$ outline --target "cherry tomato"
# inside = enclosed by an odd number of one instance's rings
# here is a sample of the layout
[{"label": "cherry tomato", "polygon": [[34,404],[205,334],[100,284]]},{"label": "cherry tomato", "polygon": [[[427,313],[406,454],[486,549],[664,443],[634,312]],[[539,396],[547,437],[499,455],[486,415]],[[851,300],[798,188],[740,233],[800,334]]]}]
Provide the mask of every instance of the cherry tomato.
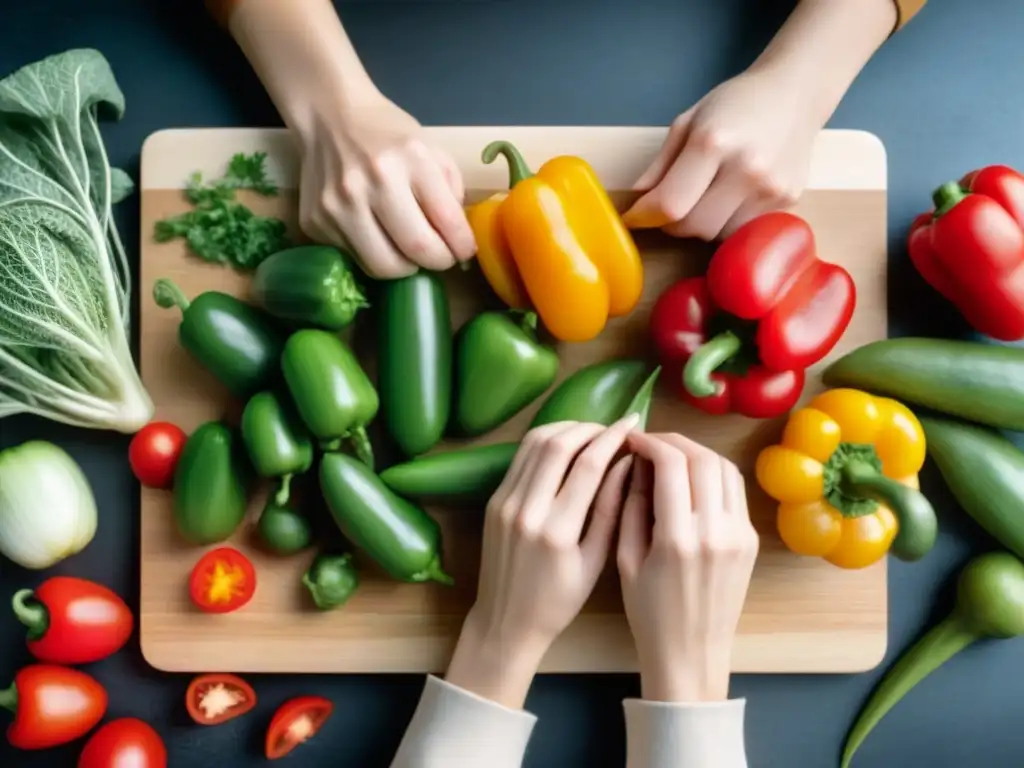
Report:
[{"label": "cherry tomato", "polygon": [[333,711],[333,703],[327,699],[316,696],[303,696],[286,701],[276,712],[269,726],[266,739],[266,758],[277,759],[286,755],[299,745],[314,736]]},{"label": "cherry tomato", "polygon": [[178,460],[187,438],[185,432],[176,425],[166,422],[151,422],[142,428],[133,438],[129,447],[129,460],[133,473],[140,482],[147,487],[164,489],[170,487]]},{"label": "cherry tomato", "polygon": [[28,627],[28,650],[40,661],[57,664],[73,665],[90,663],[110,656],[126,644],[135,625],[131,611],[121,598],[105,586],[80,578],[57,576],[47,580],[34,590],[21,590],[14,594],[13,607],[18,619]]},{"label": "cherry tomato", "polygon": [[230,547],[219,547],[208,552],[201,557],[192,570],[189,585],[191,598],[194,604],[206,613],[227,613],[239,609],[250,601],[256,590],[256,573],[253,564],[239,551]]},{"label": "cherry tomato", "polygon": [[149,724],[134,718],[123,718],[108,722],[95,732],[86,744],[79,758],[77,768],[167,768],[167,750],[159,734]]},{"label": "cherry tomato", "polygon": [[186,698],[186,707],[189,714],[196,723],[203,725],[216,725],[235,718],[252,710],[257,702],[256,694],[250,685],[237,676],[229,674],[206,674],[195,677],[187,689]]},{"label": "cherry tomato", "polygon": [[108,698],[105,689],[89,675],[73,669],[56,665],[34,664],[21,669],[15,676],[13,685],[5,691],[0,691],[0,705],[14,712],[15,717],[7,732],[11,746],[26,750],[45,749],[70,742],[86,734],[101,720],[107,710]]}]

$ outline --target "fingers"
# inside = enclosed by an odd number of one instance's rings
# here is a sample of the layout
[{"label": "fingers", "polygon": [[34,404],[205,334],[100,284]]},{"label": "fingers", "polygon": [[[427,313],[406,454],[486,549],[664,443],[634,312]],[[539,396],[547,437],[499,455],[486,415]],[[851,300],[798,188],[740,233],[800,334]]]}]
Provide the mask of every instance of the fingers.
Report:
[{"label": "fingers", "polygon": [[394,244],[385,234],[373,213],[368,207],[351,207],[344,210],[330,208],[326,211],[333,221],[337,222],[338,228],[344,235],[355,252],[362,267],[369,276],[378,279],[395,279],[414,274],[419,267],[396,249]]},{"label": "fingers", "polygon": [[744,479],[738,468],[731,462],[723,462],[724,467],[723,476],[723,506],[726,514],[749,519],[749,513],[746,495],[746,487]]},{"label": "fingers", "polygon": [[[441,271],[451,267],[454,263],[454,258],[446,243],[427,219],[411,187],[411,180],[399,177],[377,191],[373,204],[374,213],[398,249],[411,261],[427,269]],[[442,184],[443,194],[449,194],[447,187]]]},{"label": "fingers", "polygon": [[649,190],[660,182],[679,154],[685,142],[692,114],[692,110],[682,114],[674,120],[670,127],[665,140],[657,155],[650,165],[637,180],[633,187],[634,190],[643,191]]},{"label": "fingers", "polygon": [[692,508],[695,514],[704,515],[721,515],[724,509],[723,488],[723,459],[715,452],[681,435],[675,433],[655,434],[655,438],[675,447],[686,456],[690,475],[690,483],[692,498]]},{"label": "fingers", "polygon": [[647,461],[634,456],[628,492],[623,504],[619,525],[619,536],[617,552],[617,566],[623,578],[630,579],[637,574],[650,548],[651,534],[650,515],[651,509],[652,465]]},{"label": "fingers", "polygon": [[616,422],[597,436],[582,452],[574,463],[556,499],[558,507],[567,527],[576,531],[577,537],[582,530],[588,512],[601,486],[610,465],[624,444],[630,430],[636,426],[639,421],[638,415],[632,415]]},{"label": "fingers", "polygon": [[412,183],[412,191],[428,221],[444,241],[450,255],[456,260],[465,261],[472,258],[476,249],[475,239],[461,202],[462,193],[453,194],[451,180],[447,179],[443,168],[434,164],[419,169]]},{"label": "fingers", "polygon": [[615,463],[603,481],[594,504],[589,526],[580,544],[581,552],[588,571],[595,580],[603,568],[614,539],[616,527],[623,505],[633,460],[633,456],[624,456]]},{"label": "fingers", "polygon": [[694,237],[709,241],[716,239],[721,233],[726,224],[743,203],[749,192],[744,177],[737,173],[727,173],[718,177],[689,213],[683,219],[664,228],[665,233],[678,237]]},{"label": "fingers", "polygon": [[500,506],[511,496],[512,491],[520,486],[520,481],[528,466],[535,457],[537,451],[549,437],[572,426],[576,422],[558,422],[541,426],[530,430],[522,440],[504,477],[498,488],[492,496],[491,505]]},{"label": "fingers", "polygon": [[652,502],[654,514],[654,539],[662,538],[673,539],[689,525],[693,512],[687,457],[672,445],[649,434],[634,432],[629,435],[628,445],[634,453],[650,462],[653,468]]},{"label": "fingers", "polygon": [[625,215],[627,224],[632,227],[662,227],[683,220],[708,189],[717,174],[721,158],[713,149],[696,146],[694,142],[688,140],[681,152],[658,184],[639,199]]}]

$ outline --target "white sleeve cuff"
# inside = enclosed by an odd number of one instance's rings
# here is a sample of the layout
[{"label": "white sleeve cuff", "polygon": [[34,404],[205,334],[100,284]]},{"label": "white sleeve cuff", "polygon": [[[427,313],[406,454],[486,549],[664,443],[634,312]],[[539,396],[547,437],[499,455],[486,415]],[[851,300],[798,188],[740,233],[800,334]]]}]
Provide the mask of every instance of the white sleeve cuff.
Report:
[{"label": "white sleeve cuff", "polygon": [[628,698],[624,703],[627,739],[627,768],[747,768],[744,741],[744,722],[745,700],[739,699],[716,703],[688,704],[653,702]]},{"label": "white sleeve cuff", "polygon": [[393,768],[520,768],[537,718],[523,710],[513,710],[481,697],[433,676],[428,676],[420,701],[393,762]]}]

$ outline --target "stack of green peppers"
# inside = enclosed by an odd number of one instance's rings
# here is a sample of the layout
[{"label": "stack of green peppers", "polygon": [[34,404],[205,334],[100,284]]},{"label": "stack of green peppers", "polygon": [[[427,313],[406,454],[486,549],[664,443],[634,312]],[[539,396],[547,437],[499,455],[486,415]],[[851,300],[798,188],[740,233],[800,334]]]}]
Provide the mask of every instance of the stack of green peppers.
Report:
[{"label": "stack of green peppers", "polygon": [[[436,521],[412,500],[481,504],[493,493],[507,470],[519,443],[511,442],[430,454],[445,436],[479,437],[510,421],[552,388],[559,374],[556,350],[537,339],[537,315],[526,311],[483,312],[454,333],[442,277],[426,271],[380,284],[376,304],[378,332],[376,388],[352,350],[339,336],[368,304],[344,254],[325,246],[302,246],[272,255],[259,266],[252,284],[256,307],[225,294],[207,291],[190,302],[171,281],[159,280],[153,294],[162,307],[178,306],[184,312],[179,334],[182,346],[245,403],[238,431],[219,421],[202,425],[188,440],[175,477],[175,514],[181,534],[195,543],[213,543],[230,537],[244,518],[251,475],[276,483],[256,527],[265,547],[279,554],[293,554],[312,545],[312,527],[293,501],[292,481],[312,470],[317,449],[322,452],[316,476],[327,507],[341,532],[394,578],[403,581],[453,583],[442,562],[441,530]],[[645,424],[658,371],[650,375],[642,360],[617,360],[588,366],[569,377],[553,390],[528,426],[568,420],[608,423],[635,411]],[[360,582],[349,554],[320,553],[302,579],[316,605],[323,609],[344,605]],[[368,428],[380,411],[393,444],[410,460],[377,473]]]}]

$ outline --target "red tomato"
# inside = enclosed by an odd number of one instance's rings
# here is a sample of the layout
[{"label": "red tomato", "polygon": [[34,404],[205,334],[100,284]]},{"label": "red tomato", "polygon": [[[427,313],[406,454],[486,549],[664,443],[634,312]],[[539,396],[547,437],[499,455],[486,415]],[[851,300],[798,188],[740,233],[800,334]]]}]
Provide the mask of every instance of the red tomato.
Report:
[{"label": "red tomato", "polygon": [[131,611],[121,598],[107,587],[84,579],[57,576],[47,580],[34,590],[21,590],[14,595],[13,606],[17,617],[29,628],[27,644],[29,651],[40,661],[57,664],[75,665],[89,663],[108,657],[124,646],[132,633],[134,621]]},{"label": "red tomato", "polygon": [[145,486],[155,488],[166,488],[170,487],[178,460],[187,438],[185,432],[175,425],[167,422],[151,422],[142,428],[133,438],[129,447],[129,462],[135,476]]},{"label": "red tomato", "polygon": [[216,725],[235,718],[252,710],[257,702],[256,694],[250,685],[237,676],[229,674],[207,674],[198,676],[190,683],[186,695],[186,707],[189,714],[196,723],[203,725]]},{"label": "red tomato", "polygon": [[314,736],[333,711],[333,703],[327,699],[316,696],[305,696],[292,699],[282,704],[275,714],[268,729],[266,740],[266,758],[277,759],[289,753],[297,746]]},{"label": "red tomato", "polygon": [[80,756],[77,768],[167,768],[167,753],[166,748],[159,734],[145,722],[134,718],[123,718],[106,723],[87,742]]},{"label": "red tomato", "polygon": [[37,664],[25,667],[17,673],[11,688],[0,693],[0,705],[15,712],[15,719],[8,729],[8,739],[14,747],[26,750],[45,749],[67,743],[83,736],[100,721],[106,712],[108,697],[103,687],[89,675],[70,668],[52,665]]},{"label": "red tomato", "polygon": [[191,599],[196,606],[208,613],[226,613],[239,609],[250,601],[256,589],[256,574],[254,566],[242,553],[232,547],[221,547],[210,551],[203,555],[192,570],[189,587]]}]

